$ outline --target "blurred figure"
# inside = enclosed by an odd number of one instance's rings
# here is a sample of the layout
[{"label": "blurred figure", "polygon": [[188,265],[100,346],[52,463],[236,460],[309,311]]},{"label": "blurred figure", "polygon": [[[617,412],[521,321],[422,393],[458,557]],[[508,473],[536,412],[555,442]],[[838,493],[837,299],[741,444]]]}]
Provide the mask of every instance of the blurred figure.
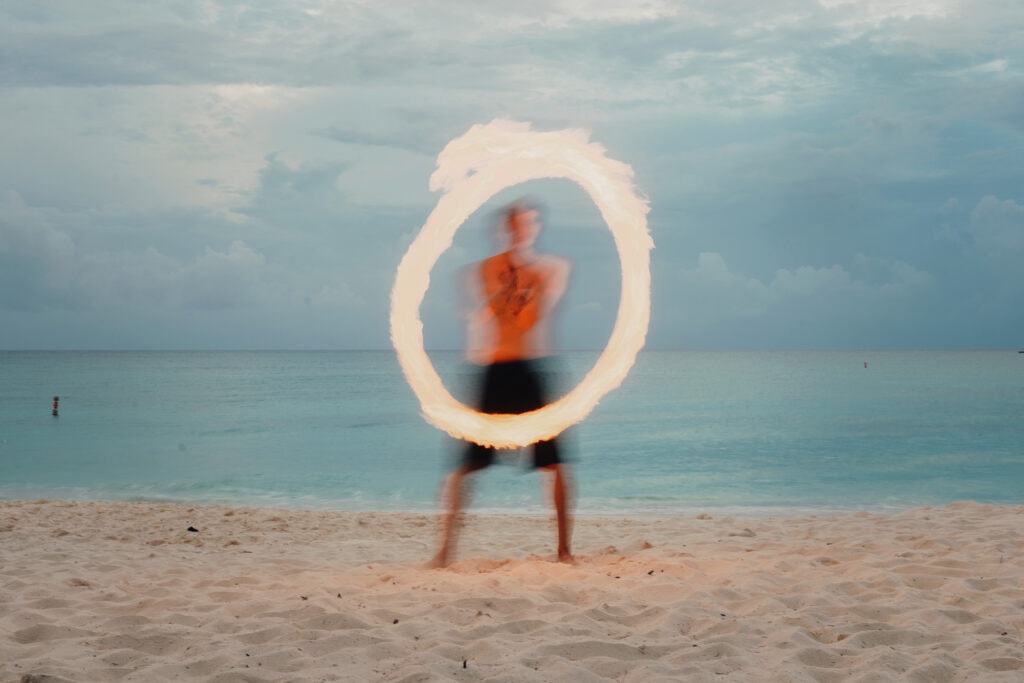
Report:
[{"label": "blurred figure", "polygon": [[[541,376],[532,362],[549,354],[548,324],[552,310],[565,291],[570,270],[569,262],[562,258],[536,253],[533,246],[540,229],[537,209],[517,202],[505,209],[499,237],[505,243],[505,250],[484,260],[472,268],[468,284],[474,303],[469,322],[467,352],[470,361],[482,366],[482,379],[477,409],[486,413],[520,414],[546,406],[548,400]],[[496,449],[469,442],[458,467],[446,479],[441,496],[446,507],[440,548],[431,565],[446,566],[454,549],[459,512],[462,508],[468,475],[492,465]],[[544,471],[551,484],[551,492],[557,520],[557,554],[560,561],[571,562],[570,537],[569,488],[567,465],[561,461],[557,439],[532,443],[533,467]]]}]

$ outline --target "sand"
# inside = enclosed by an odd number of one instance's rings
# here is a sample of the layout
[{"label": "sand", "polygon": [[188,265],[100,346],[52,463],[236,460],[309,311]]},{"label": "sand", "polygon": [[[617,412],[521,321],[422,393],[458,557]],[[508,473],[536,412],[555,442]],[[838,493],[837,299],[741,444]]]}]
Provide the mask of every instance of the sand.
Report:
[{"label": "sand", "polygon": [[863,513],[783,519],[747,519],[707,515],[657,519],[578,519],[574,536],[577,566],[553,563],[553,523],[546,517],[468,515],[455,562],[445,569],[423,569],[435,545],[435,515],[274,510],[163,504],[43,501],[0,503],[0,683],[20,681],[781,681],[1024,681],[1024,508],[962,503],[889,515]]}]

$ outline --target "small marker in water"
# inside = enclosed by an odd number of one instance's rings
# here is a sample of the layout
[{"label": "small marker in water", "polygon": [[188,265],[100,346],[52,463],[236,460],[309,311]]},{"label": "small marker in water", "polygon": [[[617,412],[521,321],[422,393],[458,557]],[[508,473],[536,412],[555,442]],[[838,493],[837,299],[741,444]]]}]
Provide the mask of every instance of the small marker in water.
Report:
[{"label": "small marker in water", "polygon": [[53,398],[52,411],[52,415],[56,418],[59,414],[59,396],[54,396]]}]

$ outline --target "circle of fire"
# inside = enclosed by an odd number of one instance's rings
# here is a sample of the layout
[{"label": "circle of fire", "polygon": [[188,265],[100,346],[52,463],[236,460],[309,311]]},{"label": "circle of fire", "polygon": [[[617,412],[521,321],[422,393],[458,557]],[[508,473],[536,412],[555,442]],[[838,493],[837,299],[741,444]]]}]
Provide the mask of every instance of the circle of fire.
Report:
[{"label": "circle of fire", "polygon": [[[650,284],[649,251],[653,246],[646,220],[648,205],[634,187],[632,167],[606,156],[603,146],[588,142],[588,133],[578,130],[532,131],[527,123],[499,120],[473,126],[467,133],[450,141],[437,157],[437,167],[430,179],[430,190],[444,193],[400,262],[392,291],[390,319],[391,339],[406,378],[420,402],[425,420],[454,437],[500,448],[514,448],[553,438],[566,428],[584,419],[607,393],[622,383],[644,343],[650,316]],[[520,414],[490,414],[478,412],[451,397],[423,348],[423,327],[418,311],[429,285],[431,269],[466,219],[498,191],[517,184],[540,178],[568,178],[581,186],[595,203],[612,234],[619,255],[621,271],[621,292],[617,317],[607,345],[591,370],[570,393],[538,410]]]}]

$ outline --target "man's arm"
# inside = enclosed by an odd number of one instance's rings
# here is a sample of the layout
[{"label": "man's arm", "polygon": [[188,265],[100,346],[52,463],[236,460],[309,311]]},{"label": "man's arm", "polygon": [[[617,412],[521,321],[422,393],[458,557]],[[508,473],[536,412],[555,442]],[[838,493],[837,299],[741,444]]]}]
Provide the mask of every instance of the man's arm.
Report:
[{"label": "man's arm", "polygon": [[555,307],[566,291],[571,271],[571,265],[569,261],[555,256],[548,256],[546,265],[548,272],[548,281],[545,290],[545,298],[547,306],[546,312]]}]

